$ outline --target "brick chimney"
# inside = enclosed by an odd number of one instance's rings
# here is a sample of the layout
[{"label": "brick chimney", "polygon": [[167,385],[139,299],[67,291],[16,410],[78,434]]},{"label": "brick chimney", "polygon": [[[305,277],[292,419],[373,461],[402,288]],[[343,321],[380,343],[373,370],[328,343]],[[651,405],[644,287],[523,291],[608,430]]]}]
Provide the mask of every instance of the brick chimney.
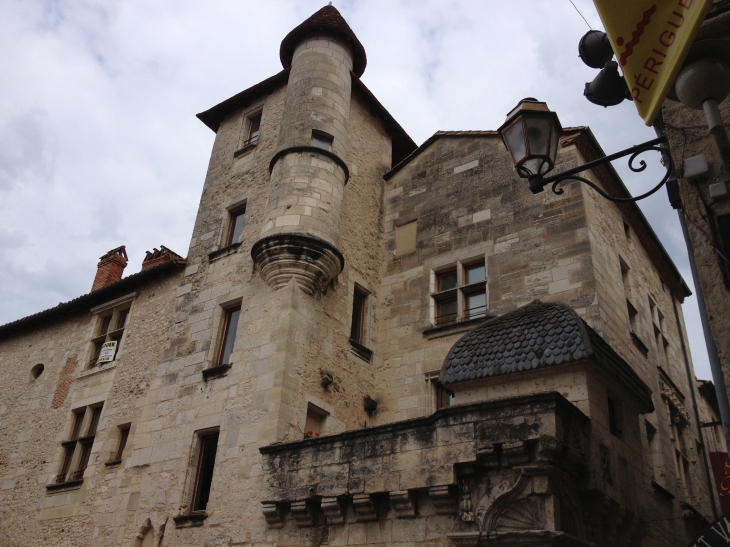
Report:
[{"label": "brick chimney", "polygon": [[151,251],[146,251],[146,255],[143,261],[141,270],[144,271],[152,268],[172,260],[176,260],[180,264],[184,264],[185,260],[181,256],[162,245],[161,245],[159,251],[156,247]]},{"label": "brick chimney", "polygon": [[107,286],[121,280],[123,272],[127,264],[128,260],[124,244],[119,247],[111,250],[101,257],[97,267],[97,272],[91,290],[92,292]]}]

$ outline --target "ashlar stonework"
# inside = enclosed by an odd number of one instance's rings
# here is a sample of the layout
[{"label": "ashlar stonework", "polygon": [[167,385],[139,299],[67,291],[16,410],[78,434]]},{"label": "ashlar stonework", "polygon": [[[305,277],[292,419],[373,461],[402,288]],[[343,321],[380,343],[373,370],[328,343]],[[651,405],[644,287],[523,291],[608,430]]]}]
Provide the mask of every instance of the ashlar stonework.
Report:
[{"label": "ashlar stonework", "polygon": [[[381,545],[464,546],[632,545],[683,546],[713,516],[714,488],[706,479],[706,449],[691,407],[695,385],[681,351],[686,335],[680,304],[690,292],[637,206],[609,204],[586,186],[566,183],[564,195],[532,194],[513,169],[508,153],[495,131],[439,131],[418,147],[360,80],[366,64],[365,49],[334,7],[326,6],[294,30],[281,45],[282,71],[197,116],[216,134],[186,259],[161,246],[140,273],[114,280],[82,297],[0,327],[0,544],[9,546],[114,545],[139,547]],[[567,361],[529,368],[508,366],[517,339],[545,351],[576,340],[563,325],[538,344],[538,336],[519,335],[526,310],[560,310],[592,348]],[[567,128],[559,151],[558,168],[569,168],[602,154],[588,127]],[[587,175],[609,192],[627,192],[614,172],[599,168]],[[494,327],[505,344],[487,357],[485,333]],[[101,343],[114,342],[111,361],[100,360]],[[448,375],[457,347],[461,377]],[[471,375],[475,363],[501,374]]]}]

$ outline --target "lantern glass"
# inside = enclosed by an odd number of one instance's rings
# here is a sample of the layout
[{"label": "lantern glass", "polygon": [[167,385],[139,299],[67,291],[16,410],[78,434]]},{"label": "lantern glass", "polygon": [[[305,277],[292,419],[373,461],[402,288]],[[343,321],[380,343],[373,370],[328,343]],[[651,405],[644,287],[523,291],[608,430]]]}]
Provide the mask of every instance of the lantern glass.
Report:
[{"label": "lantern glass", "polygon": [[529,178],[534,175],[545,175],[553,168],[560,136],[562,129],[556,114],[548,109],[547,105],[534,99],[525,99],[508,115],[508,119],[499,130],[504,142],[512,156],[517,171],[521,178]]},{"label": "lantern glass", "polygon": [[514,163],[518,165],[525,159],[526,153],[526,149],[523,128],[520,118],[504,130],[503,134],[508,148],[513,158]]}]

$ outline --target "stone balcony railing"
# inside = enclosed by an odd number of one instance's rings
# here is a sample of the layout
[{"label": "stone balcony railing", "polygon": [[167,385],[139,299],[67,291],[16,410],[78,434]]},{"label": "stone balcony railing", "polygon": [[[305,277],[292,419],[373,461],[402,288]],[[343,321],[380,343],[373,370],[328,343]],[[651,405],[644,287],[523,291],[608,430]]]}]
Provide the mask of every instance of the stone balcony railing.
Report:
[{"label": "stone balcony railing", "polygon": [[583,521],[579,491],[588,471],[590,420],[558,393],[546,392],[442,409],[426,417],[290,443],[274,444],[261,448],[266,479],[262,500],[263,512],[270,527],[328,527],[396,518],[441,518],[439,526],[455,544],[475,545],[487,537],[496,545],[507,542],[515,534],[532,536],[534,545],[585,545],[587,527]]}]

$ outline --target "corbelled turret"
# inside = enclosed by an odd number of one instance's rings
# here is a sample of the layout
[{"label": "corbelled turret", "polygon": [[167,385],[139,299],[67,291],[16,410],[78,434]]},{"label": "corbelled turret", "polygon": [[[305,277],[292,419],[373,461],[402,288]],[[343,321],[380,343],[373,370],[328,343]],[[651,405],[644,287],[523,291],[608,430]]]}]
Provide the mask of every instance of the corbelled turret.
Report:
[{"label": "corbelled turret", "polygon": [[337,10],[327,5],[289,33],[282,42],[280,52],[281,61],[286,69],[291,66],[277,150],[270,163],[271,175],[268,200],[261,237],[252,248],[252,256],[263,277],[272,288],[277,289],[294,279],[301,289],[311,295],[323,292],[344,268],[344,257],[337,247],[344,187],[349,177],[347,163],[349,114],[351,93],[351,71],[360,76],[367,65],[364,48]]}]

